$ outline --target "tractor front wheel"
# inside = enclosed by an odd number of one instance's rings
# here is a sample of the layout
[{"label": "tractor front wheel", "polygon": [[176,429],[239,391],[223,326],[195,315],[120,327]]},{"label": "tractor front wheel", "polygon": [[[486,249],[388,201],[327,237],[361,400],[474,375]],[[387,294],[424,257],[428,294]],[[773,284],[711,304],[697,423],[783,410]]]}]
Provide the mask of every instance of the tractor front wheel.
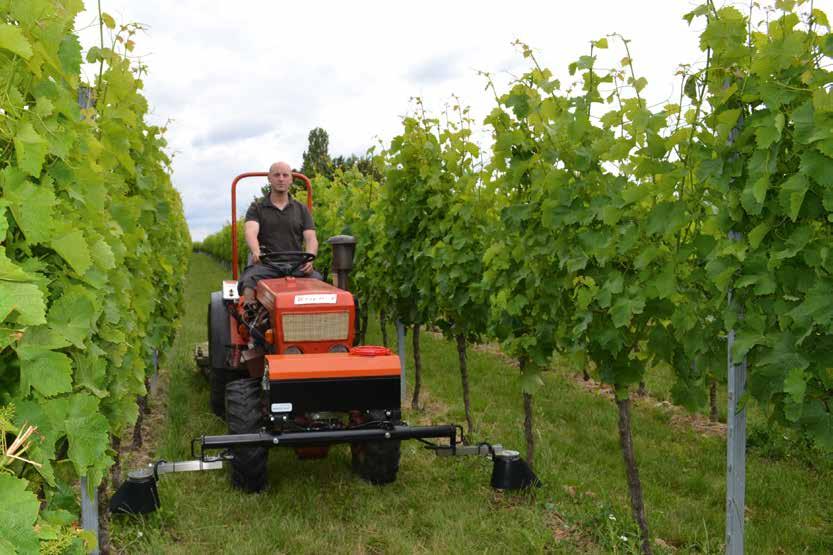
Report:
[{"label": "tractor front wheel", "polygon": [[230,381],[230,372],[227,361],[227,347],[231,341],[229,315],[223,300],[221,291],[211,293],[208,311],[209,367],[208,372],[210,405],[213,413],[220,417],[224,417],[226,383]]},{"label": "tractor front wheel", "polygon": [[[386,440],[382,441],[371,441],[351,444],[352,466],[353,472],[363,479],[373,484],[380,485],[391,483],[396,480],[400,461],[400,440]],[[370,420],[385,420],[384,413],[372,411],[370,415]]]},{"label": "tractor front wheel", "polygon": [[[230,434],[238,434],[253,433],[259,431],[263,422],[261,403],[261,380],[256,378],[246,378],[229,382],[225,388],[226,418]],[[264,447],[238,447],[232,449],[233,458],[230,462],[231,472],[231,481],[233,486],[246,492],[252,493],[262,491],[267,485],[267,473],[268,449]]]}]

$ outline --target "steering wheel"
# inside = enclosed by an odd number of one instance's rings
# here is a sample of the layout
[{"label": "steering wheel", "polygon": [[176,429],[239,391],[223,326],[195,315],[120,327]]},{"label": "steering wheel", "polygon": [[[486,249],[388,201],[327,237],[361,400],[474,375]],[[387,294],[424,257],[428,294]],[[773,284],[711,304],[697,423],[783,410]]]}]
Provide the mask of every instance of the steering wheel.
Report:
[{"label": "steering wheel", "polygon": [[291,276],[305,264],[314,260],[317,256],[311,253],[299,251],[284,251],[282,252],[269,252],[261,253],[260,258],[261,263],[280,272],[284,276]]}]

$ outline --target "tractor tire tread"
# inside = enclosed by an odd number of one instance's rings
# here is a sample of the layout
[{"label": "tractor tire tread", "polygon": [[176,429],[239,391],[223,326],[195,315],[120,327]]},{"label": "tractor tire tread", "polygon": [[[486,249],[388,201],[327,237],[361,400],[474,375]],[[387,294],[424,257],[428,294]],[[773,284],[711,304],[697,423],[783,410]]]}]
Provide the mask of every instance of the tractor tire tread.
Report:
[{"label": "tractor tire tread", "polygon": [[[401,441],[395,440],[386,440],[384,441],[371,441],[354,444],[351,450],[351,464],[353,472],[366,481],[376,485],[382,485],[391,483],[395,481],[399,470],[401,451]],[[371,420],[384,420],[384,414],[371,412]]]},{"label": "tractor tire tread", "polygon": [[[247,378],[232,381],[227,384],[225,393],[226,417],[230,434],[254,433],[260,429],[262,424],[261,393],[261,381],[256,378]],[[230,462],[231,480],[233,487],[249,493],[255,493],[265,489],[268,481],[267,469],[268,457],[268,447],[238,447],[231,450],[234,457]]]},{"label": "tractor tire tread", "polygon": [[226,367],[226,346],[230,339],[230,326],[221,291],[211,292],[208,311],[209,366],[208,371],[210,409],[214,414],[221,418],[225,416],[225,392],[227,383],[237,377],[230,375],[230,371]]}]

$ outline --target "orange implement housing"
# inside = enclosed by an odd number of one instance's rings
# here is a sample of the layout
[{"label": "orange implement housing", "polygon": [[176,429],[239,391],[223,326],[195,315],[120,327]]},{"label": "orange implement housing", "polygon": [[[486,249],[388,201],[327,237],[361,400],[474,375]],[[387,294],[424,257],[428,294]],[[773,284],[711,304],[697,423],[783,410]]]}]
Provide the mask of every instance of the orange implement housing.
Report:
[{"label": "orange implement housing", "polygon": [[266,355],[266,374],[269,391],[269,409],[271,414],[293,417],[320,411],[360,411],[371,410],[400,411],[401,374],[398,357],[391,354],[375,356],[352,352],[348,353],[329,353],[298,355]]},{"label": "orange implement housing", "polygon": [[398,357],[394,355],[372,356],[365,356],[346,353],[327,353],[301,356],[295,355],[267,355],[266,360],[268,367],[268,377],[270,381],[300,380],[311,379],[337,379],[367,377],[400,377],[400,362]]}]

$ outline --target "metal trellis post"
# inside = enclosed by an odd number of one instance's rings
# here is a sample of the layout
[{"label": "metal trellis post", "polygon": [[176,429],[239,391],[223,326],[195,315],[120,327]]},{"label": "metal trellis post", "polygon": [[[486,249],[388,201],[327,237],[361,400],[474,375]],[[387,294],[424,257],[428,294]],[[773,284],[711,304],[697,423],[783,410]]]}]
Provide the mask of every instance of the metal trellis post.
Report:
[{"label": "metal trellis post", "polygon": [[[81,520],[82,528],[87,531],[92,532],[98,541],[99,536],[99,518],[97,488],[94,488],[92,498],[89,496],[86,477],[81,477],[80,481],[81,497]],[[99,555],[98,545],[91,553],[93,555]]]},{"label": "metal trellis post", "polygon": [[406,398],[406,366],[405,359],[406,355],[405,338],[405,326],[401,321],[397,320],[396,322],[398,353],[400,361],[401,375],[400,394],[401,392],[401,403],[405,404]]},{"label": "metal trellis post", "polygon": [[[744,555],[744,526],[746,463],[746,413],[745,408],[738,410],[740,399],[746,387],[747,361],[745,357],[739,365],[734,363],[732,353],[735,340],[735,329],[728,332],[727,353],[728,368],[727,465],[726,521],[726,555]],[[730,232],[729,239],[737,242],[743,236],[737,232]],[[730,308],[734,302],[731,288],[728,293],[728,301]],[[742,319],[742,308],[737,308],[738,319]]]}]

